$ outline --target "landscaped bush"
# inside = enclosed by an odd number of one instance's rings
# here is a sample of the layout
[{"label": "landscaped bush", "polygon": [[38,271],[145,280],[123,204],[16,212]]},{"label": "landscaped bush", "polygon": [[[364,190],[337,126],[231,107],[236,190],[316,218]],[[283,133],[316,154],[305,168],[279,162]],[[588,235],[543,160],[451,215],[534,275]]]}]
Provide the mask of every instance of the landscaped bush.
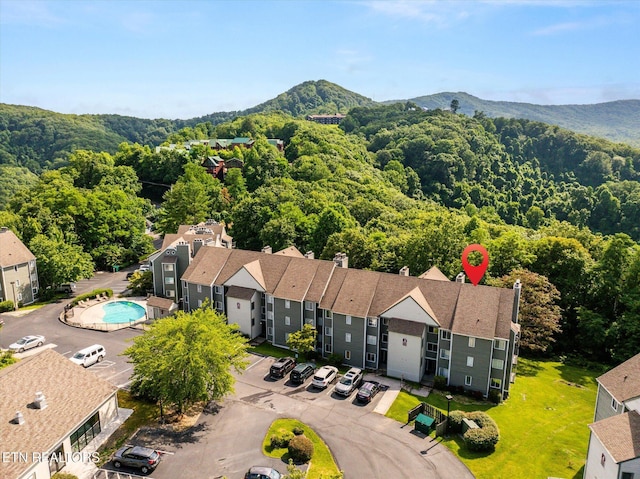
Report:
[{"label": "landscaped bush", "polygon": [[447,380],[445,376],[437,375],[434,378],[434,388],[438,390],[445,390],[447,386]]},{"label": "landscaped bush", "polygon": [[69,473],[57,472],[52,477],[52,479],[77,479],[79,478],[75,475]]},{"label": "landscaped bush", "polygon": [[343,360],[343,356],[339,354],[333,353],[327,358],[327,360],[330,364],[335,366],[338,367],[342,364]]},{"label": "landscaped bush", "polygon": [[9,300],[5,301],[0,302],[0,313],[5,312],[13,311],[14,309],[14,305],[13,301]]},{"label": "landscaped bush", "polygon": [[76,306],[81,300],[92,299],[96,298],[100,294],[106,293],[110,299],[113,295],[113,289],[96,289],[90,292],[85,293],[74,298],[75,299],[71,302],[71,306]]},{"label": "landscaped bush", "polygon": [[300,427],[295,427],[293,430],[293,434],[297,436],[304,434],[304,433],[303,429],[299,428]]},{"label": "landscaped bush", "polygon": [[466,414],[467,418],[474,421],[480,428],[467,430],[463,436],[464,442],[469,449],[475,451],[493,451],[499,439],[499,430],[497,425],[491,417],[482,411],[471,412]]},{"label": "landscaped bush", "polygon": [[280,431],[276,434],[271,436],[270,441],[271,447],[275,449],[288,447],[290,445],[290,441],[294,438],[294,434],[289,431]]},{"label": "landscaped bush", "polygon": [[493,389],[492,388],[489,392],[488,398],[492,403],[496,404],[500,404],[502,401],[502,396],[499,390]]},{"label": "landscaped bush", "polygon": [[310,439],[303,435],[297,435],[292,438],[289,442],[288,449],[289,454],[292,460],[297,463],[305,463],[309,461],[313,455],[314,449],[313,443]]},{"label": "landscaped bush", "polygon": [[466,413],[462,411],[458,410],[453,410],[449,415],[449,431],[453,433],[460,433],[462,426],[462,422],[466,415]]}]

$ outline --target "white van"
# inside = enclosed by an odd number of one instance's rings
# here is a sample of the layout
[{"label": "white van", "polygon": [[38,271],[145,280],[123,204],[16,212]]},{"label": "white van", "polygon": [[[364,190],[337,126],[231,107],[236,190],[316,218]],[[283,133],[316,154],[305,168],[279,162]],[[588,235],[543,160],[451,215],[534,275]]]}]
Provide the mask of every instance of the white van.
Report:
[{"label": "white van", "polygon": [[75,355],[68,359],[75,363],[84,366],[85,368],[94,364],[102,361],[106,354],[106,352],[103,346],[96,344],[89,347],[83,349],[74,354]]}]

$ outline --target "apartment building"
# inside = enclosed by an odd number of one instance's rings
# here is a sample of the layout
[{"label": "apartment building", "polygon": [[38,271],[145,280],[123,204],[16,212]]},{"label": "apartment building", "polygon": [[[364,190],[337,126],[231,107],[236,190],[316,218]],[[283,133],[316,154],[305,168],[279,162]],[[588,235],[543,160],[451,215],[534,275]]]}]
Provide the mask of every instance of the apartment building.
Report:
[{"label": "apartment building", "polygon": [[20,304],[27,305],[33,303],[37,298],[39,286],[36,262],[36,258],[14,233],[6,227],[0,227],[0,301],[11,300],[16,306]]}]

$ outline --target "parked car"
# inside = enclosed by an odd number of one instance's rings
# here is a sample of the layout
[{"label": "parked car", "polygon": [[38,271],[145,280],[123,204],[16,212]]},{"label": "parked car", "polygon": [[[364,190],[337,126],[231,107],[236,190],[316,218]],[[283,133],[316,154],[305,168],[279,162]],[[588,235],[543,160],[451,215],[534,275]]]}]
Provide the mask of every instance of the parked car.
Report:
[{"label": "parked car", "polygon": [[102,361],[106,354],[104,347],[98,344],[95,344],[91,346],[83,349],[74,354],[75,355],[68,359],[75,363],[84,366],[85,368]]},{"label": "parked car", "polygon": [[65,283],[60,285],[56,288],[56,292],[61,293],[65,293],[70,294],[76,290],[76,284],[74,283]]},{"label": "parked car", "polygon": [[113,465],[117,468],[124,466],[140,469],[141,472],[145,474],[155,469],[161,460],[161,456],[159,452],[147,447],[137,446],[125,446],[116,452],[113,459]]},{"label": "parked car", "polygon": [[313,386],[320,389],[324,389],[337,378],[338,370],[335,366],[322,366],[314,375],[312,382]]},{"label": "parked car", "polygon": [[336,393],[344,396],[348,396],[361,385],[363,378],[363,373],[361,369],[353,367],[349,370],[338,383],[335,388]]},{"label": "parked car", "polygon": [[364,383],[360,388],[357,395],[357,400],[360,402],[370,403],[375,396],[379,391],[379,383],[374,381],[370,381]]},{"label": "parked car", "polygon": [[148,264],[142,264],[138,269],[138,271],[143,272],[150,271],[150,265]]},{"label": "parked car", "polygon": [[291,382],[295,384],[301,384],[305,382],[307,378],[313,375],[315,371],[315,365],[311,363],[301,363],[296,366],[291,372],[290,377]]},{"label": "parked car", "polygon": [[8,347],[11,351],[20,353],[26,350],[37,347],[41,346],[45,341],[45,337],[40,335],[30,335],[24,337],[13,343]]},{"label": "parked car", "polygon": [[257,466],[252,466],[243,478],[248,479],[279,479],[282,477],[281,473],[274,469],[269,467]]},{"label": "parked car", "polygon": [[296,365],[296,361],[290,357],[279,358],[271,367],[270,370],[270,377],[275,378],[282,378],[291,371],[293,370]]}]

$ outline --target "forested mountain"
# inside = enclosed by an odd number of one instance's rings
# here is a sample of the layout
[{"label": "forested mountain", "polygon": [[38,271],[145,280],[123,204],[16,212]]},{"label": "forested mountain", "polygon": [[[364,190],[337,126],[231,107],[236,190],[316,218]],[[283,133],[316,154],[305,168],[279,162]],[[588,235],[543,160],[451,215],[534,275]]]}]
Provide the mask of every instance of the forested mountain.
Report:
[{"label": "forested mountain", "polygon": [[[303,82],[271,100],[243,111],[221,112],[186,120],[146,119],[116,115],[79,115],[61,114],[32,107],[0,104],[0,163],[26,167],[35,172],[66,164],[69,153],[77,149],[86,149],[114,153],[123,141],[145,145],[157,146],[182,129],[210,123],[209,130],[218,124],[251,114],[278,111],[296,117],[303,117],[309,114],[346,112],[355,107],[372,107],[379,103],[324,80]],[[543,106],[520,103],[485,101],[464,93],[443,93],[412,99],[417,106],[449,110],[453,98],[459,101],[459,111],[472,117],[477,110],[490,117],[521,118],[559,125],[571,130],[640,146],[640,100],[630,100],[592,105]]]},{"label": "forested mountain", "polygon": [[621,142],[640,147],[640,100],[624,100],[595,104],[573,105],[542,105],[526,103],[484,100],[463,92],[444,92],[435,94],[408,99],[421,107],[432,109],[449,109],[452,101],[456,99],[459,103],[458,112],[471,116],[477,111],[482,112],[487,116],[494,118],[500,117],[532,120],[560,126],[566,129],[593,136],[598,136],[617,142]]}]

